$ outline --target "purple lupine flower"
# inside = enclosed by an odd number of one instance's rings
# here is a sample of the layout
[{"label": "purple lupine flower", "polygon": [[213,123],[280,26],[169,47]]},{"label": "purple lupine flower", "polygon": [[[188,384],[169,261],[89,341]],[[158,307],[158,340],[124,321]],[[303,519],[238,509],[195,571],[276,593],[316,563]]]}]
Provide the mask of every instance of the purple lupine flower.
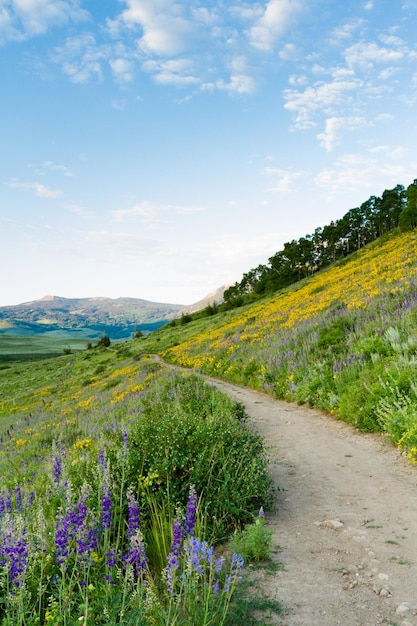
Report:
[{"label": "purple lupine flower", "polygon": [[19,486],[16,486],[14,490],[15,498],[15,505],[16,511],[20,511],[22,508],[22,496],[21,491]]},{"label": "purple lupine flower", "polygon": [[53,466],[52,471],[53,483],[55,487],[58,487],[59,485],[62,473],[62,459],[60,455],[58,454],[54,454],[53,459]]},{"label": "purple lupine flower", "polygon": [[185,557],[187,565],[192,571],[204,576],[204,566],[205,556],[206,542],[201,542],[198,538],[190,537],[187,541],[184,547]]},{"label": "purple lupine flower", "polygon": [[261,506],[259,510],[258,516],[261,518],[264,518],[265,515],[263,507]]},{"label": "purple lupine flower", "polygon": [[107,468],[107,461],[104,450],[102,449],[100,449],[98,457],[98,461],[99,465],[104,472]]},{"label": "purple lupine flower", "polygon": [[[115,551],[111,549],[105,554],[106,558],[106,563],[105,561],[106,566],[110,569],[115,568],[118,562],[118,557]],[[105,579],[110,585],[115,585],[116,583],[112,578],[109,572],[105,575]]]},{"label": "purple lupine flower", "polygon": [[84,528],[77,539],[78,554],[81,561],[87,561],[90,556],[92,552],[96,550],[98,546],[98,535],[97,528],[93,526],[94,527]]},{"label": "purple lupine flower", "polygon": [[244,564],[243,557],[233,552],[231,568],[231,573],[226,575],[225,584],[224,583],[223,593],[229,593],[232,585],[236,584],[237,581],[241,579],[241,574]]},{"label": "purple lupine flower", "polygon": [[98,459],[102,474],[102,482],[101,505],[101,512],[100,527],[102,531],[111,529],[112,519],[112,498],[110,484],[109,468],[103,451],[100,451]]},{"label": "purple lupine flower", "polygon": [[193,535],[195,527],[196,520],[197,500],[197,493],[194,484],[190,486],[186,515],[184,525],[184,535]]},{"label": "purple lupine flower", "polygon": [[62,564],[69,555],[69,543],[72,538],[71,531],[71,524],[69,516],[60,514],[56,522],[55,529],[55,545],[56,559],[59,564]]},{"label": "purple lupine flower", "polygon": [[4,504],[5,502],[5,509],[7,513],[11,515],[12,513],[12,505],[11,496],[9,492],[6,492],[5,497]]},{"label": "purple lupine flower", "polygon": [[180,557],[182,549],[182,545],[183,531],[181,522],[178,515],[174,520],[173,527],[173,538],[170,551],[167,558],[168,563],[166,568],[167,578],[167,588],[169,593],[173,594],[173,572],[180,569],[179,557]]},{"label": "purple lupine flower", "polygon": [[134,570],[137,577],[141,576],[140,575],[146,567],[146,556],[143,538],[142,533],[138,527],[130,537],[129,551],[124,555],[123,560],[125,563],[134,566]]},{"label": "purple lupine flower", "polygon": [[111,491],[108,485],[104,484],[102,489],[101,502],[101,514],[100,527],[102,531],[110,530],[112,521],[112,504]]},{"label": "purple lupine flower", "polygon": [[9,577],[9,585],[19,587],[22,583],[28,560],[28,545],[26,539],[26,534],[24,529],[16,536],[13,531],[12,523],[11,522],[4,535],[0,552],[0,566],[8,565]]},{"label": "purple lupine flower", "polygon": [[80,555],[90,554],[92,549],[96,546],[96,540],[93,536],[89,534],[90,529],[85,528],[85,523],[88,509],[83,498],[81,496],[75,508],[68,511],[66,515],[60,515],[56,523],[55,545],[56,551],[56,558],[58,563],[62,564],[69,555],[69,547],[72,540],[77,538],[77,544]]},{"label": "purple lupine flower", "polygon": [[137,501],[133,494],[133,493],[130,487],[127,492],[128,506],[128,529],[127,533],[128,537],[132,537],[135,533],[139,527],[140,520],[139,509]]}]

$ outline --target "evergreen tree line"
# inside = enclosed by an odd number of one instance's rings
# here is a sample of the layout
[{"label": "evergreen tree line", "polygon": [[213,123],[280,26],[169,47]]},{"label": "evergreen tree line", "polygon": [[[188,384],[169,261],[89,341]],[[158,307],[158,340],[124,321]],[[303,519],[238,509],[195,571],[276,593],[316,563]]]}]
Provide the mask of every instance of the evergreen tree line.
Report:
[{"label": "evergreen tree line", "polygon": [[270,257],[267,264],[262,264],[244,274],[241,281],[227,289],[224,294],[224,302],[221,308],[231,308],[286,287],[343,258],[398,227],[403,231],[412,229],[417,226],[417,178],[406,189],[402,184],[384,191],[381,197],[372,196],[358,207],[350,209],[343,217],[315,230],[313,234],[285,243],[283,249]]}]

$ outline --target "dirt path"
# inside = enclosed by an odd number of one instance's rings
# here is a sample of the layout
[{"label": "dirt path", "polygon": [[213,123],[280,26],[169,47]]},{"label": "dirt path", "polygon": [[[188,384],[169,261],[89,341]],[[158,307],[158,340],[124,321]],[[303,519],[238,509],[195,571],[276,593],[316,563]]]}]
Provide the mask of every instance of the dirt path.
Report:
[{"label": "dirt path", "polygon": [[263,436],[270,447],[271,472],[275,485],[284,490],[279,492],[276,512],[267,515],[267,522],[274,530],[274,541],[282,548],[275,558],[285,566],[272,576],[265,576],[263,584],[267,594],[280,600],[288,609],[285,616],[276,622],[282,625],[332,626],[417,625],[417,468],[409,467],[405,458],[397,451],[386,445],[380,437],[359,434],[352,428],[317,411],[277,401],[263,394],[215,380],[214,384],[234,399],[243,403],[250,417],[250,424]]}]

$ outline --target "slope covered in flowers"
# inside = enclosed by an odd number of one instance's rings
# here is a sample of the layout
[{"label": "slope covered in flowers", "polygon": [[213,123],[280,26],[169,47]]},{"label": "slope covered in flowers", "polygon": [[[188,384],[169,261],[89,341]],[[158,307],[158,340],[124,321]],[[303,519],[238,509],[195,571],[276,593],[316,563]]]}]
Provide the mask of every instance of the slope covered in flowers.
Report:
[{"label": "slope covered in flowers", "polygon": [[280,398],[310,404],[331,412],[365,430],[384,430],[398,443],[408,449],[412,459],[417,450],[417,389],[415,385],[417,338],[417,232],[413,231],[405,234],[393,234],[374,243],[328,269],[270,298],[248,307],[222,324],[207,330],[163,351],[162,356],[173,363],[268,391]]},{"label": "slope covered in flowers", "polygon": [[131,351],[126,344],[116,348],[91,350],[53,360],[7,366],[0,369],[0,625],[5,626],[96,624],[228,624],[232,595],[241,576],[243,562],[239,554],[220,554],[214,547],[242,524],[251,522],[269,497],[270,481],[267,475],[267,459],[261,439],[242,424],[242,409],[195,375],[173,373],[151,359]]}]

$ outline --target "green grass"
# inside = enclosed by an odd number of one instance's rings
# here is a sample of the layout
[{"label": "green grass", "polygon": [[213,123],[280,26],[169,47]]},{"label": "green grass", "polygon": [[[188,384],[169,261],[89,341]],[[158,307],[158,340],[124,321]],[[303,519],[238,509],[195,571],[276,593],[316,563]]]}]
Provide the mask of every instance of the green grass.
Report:
[{"label": "green grass", "polygon": [[5,362],[16,361],[25,361],[43,359],[61,355],[68,349],[74,352],[86,349],[89,340],[85,339],[55,337],[33,336],[4,335],[0,334],[0,364]]}]

